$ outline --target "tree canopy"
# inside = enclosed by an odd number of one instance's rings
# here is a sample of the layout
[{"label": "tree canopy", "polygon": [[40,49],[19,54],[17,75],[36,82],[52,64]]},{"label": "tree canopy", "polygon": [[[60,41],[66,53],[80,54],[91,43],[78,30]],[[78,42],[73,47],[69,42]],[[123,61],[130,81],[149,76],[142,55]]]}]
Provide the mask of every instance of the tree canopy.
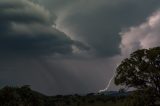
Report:
[{"label": "tree canopy", "polygon": [[117,72],[115,78],[115,84],[117,85],[121,85],[123,86],[136,88],[139,90],[143,90],[147,88],[148,89],[152,90],[156,92],[155,95],[160,97],[160,47],[154,47],[156,48],[144,49],[138,50],[132,53],[129,58],[124,59],[121,63],[117,68]]}]

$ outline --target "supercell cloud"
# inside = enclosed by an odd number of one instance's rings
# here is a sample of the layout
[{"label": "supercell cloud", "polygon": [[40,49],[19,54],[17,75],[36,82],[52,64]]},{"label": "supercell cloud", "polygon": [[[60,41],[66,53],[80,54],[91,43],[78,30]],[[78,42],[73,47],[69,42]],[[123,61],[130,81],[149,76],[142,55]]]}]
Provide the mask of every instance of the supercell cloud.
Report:
[{"label": "supercell cloud", "polygon": [[[35,4],[27,0],[1,0],[0,3],[0,7],[1,11],[0,16],[0,35],[1,33],[0,40],[0,52],[6,54],[6,53],[24,55],[41,55],[45,54],[49,55],[58,54],[68,54],[73,52],[72,47],[73,45],[77,45],[77,42],[72,40],[64,33],[51,26],[54,24],[55,18],[53,14],[51,17],[50,13],[41,6],[37,4]],[[82,44],[81,44],[82,47],[84,45]],[[79,45],[80,47],[80,43],[78,43]]]}]

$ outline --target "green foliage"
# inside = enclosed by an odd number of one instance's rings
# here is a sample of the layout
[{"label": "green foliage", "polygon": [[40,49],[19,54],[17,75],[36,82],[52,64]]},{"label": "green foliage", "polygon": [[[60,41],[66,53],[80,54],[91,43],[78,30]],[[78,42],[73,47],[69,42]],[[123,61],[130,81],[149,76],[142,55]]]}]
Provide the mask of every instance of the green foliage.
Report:
[{"label": "green foliage", "polygon": [[[154,104],[157,98],[160,97],[160,47],[154,47],[156,48],[138,50],[132,53],[129,58],[124,59],[118,67],[117,69],[117,73],[115,79],[115,84],[117,85],[121,85],[129,88],[130,87],[135,88],[139,91],[141,91],[142,92],[134,93],[136,94],[132,96],[132,100],[130,104],[129,105],[132,106],[131,104],[133,104],[133,106],[143,106],[148,106],[152,104],[150,103]],[[143,94],[143,98],[142,96]]]},{"label": "green foliage", "polygon": [[145,88],[149,86],[149,87],[151,86],[155,88],[159,93],[160,85],[160,49],[158,46],[157,48],[153,48],[148,50],[146,49],[139,50],[135,52],[132,53],[129,58],[124,59],[120,65],[118,66],[117,70],[117,74],[115,78],[115,84],[120,85],[124,85],[130,87],[141,88]]}]

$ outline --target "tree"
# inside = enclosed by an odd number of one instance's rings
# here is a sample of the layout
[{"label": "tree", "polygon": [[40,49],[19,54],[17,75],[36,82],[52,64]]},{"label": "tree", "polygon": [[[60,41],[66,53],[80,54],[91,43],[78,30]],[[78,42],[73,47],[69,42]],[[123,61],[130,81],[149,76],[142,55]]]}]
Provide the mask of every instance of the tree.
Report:
[{"label": "tree", "polygon": [[125,103],[125,106],[157,106],[155,104],[155,100],[156,100],[152,92],[152,90],[148,89],[143,89],[145,90],[141,90],[133,91],[132,94],[129,95],[126,99],[124,103]]},{"label": "tree", "polygon": [[154,93],[152,94],[156,97],[160,97],[160,47],[157,47],[149,49],[144,49],[138,50],[132,53],[129,58],[124,59],[121,63],[117,68],[117,72],[115,78],[115,83],[116,85],[120,85],[128,87],[132,87],[137,89],[139,90],[150,89],[151,92],[151,89]]},{"label": "tree", "polygon": [[26,86],[18,87],[11,87],[7,86],[1,89],[0,90],[0,106],[54,106],[54,103],[46,96],[35,91],[32,91],[28,85],[24,85]]}]

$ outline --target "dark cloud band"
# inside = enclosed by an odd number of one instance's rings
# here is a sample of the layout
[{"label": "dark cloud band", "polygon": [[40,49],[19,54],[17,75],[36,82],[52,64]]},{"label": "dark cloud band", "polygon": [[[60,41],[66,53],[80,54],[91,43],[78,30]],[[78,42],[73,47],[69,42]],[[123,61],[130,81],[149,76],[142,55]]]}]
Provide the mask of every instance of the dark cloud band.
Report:
[{"label": "dark cloud band", "polygon": [[0,3],[1,14],[0,15],[0,44],[0,51],[1,53],[20,54],[30,55],[34,54],[38,55],[51,54],[51,55],[56,53],[59,54],[67,54],[72,53],[72,46],[76,44],[75,41],[71,40],[66,34],[60,31],[53,27],[51,26],[54,24],[54,20],[52,20],[52,19],[49,12],[42,7],[27,0],[5,0],[7,1],[2,0]]}]

